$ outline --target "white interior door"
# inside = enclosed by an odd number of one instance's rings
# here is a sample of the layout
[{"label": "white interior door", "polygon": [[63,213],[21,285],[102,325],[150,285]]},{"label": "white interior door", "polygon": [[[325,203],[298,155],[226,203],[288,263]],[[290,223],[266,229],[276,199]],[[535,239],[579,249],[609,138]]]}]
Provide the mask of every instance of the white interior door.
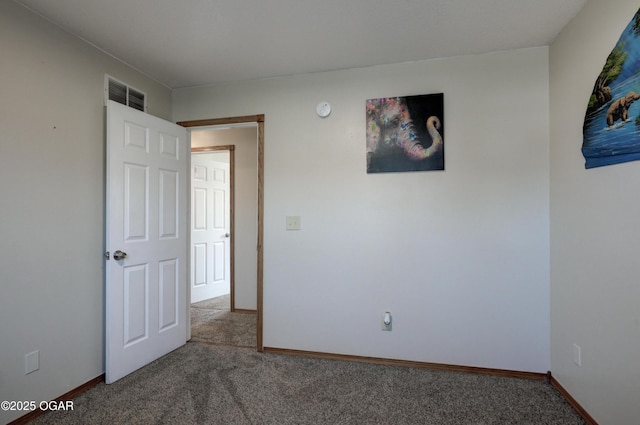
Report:
[{"label": "white interior door", "polygon": [[211,154],[191,154],[192,181],[191,258],[191,303],[224,295],[230,293],[230,197],[229,162],[222,162],[211,159]]},{"label": "white interior door", "polygon": [[186,222],[188,175],[186,129],[169,122],[109,100],[107,107],[106,250],[110,255],[106,262],[106,382],[111,383],[186,343],[187,331],[187,226]]}]

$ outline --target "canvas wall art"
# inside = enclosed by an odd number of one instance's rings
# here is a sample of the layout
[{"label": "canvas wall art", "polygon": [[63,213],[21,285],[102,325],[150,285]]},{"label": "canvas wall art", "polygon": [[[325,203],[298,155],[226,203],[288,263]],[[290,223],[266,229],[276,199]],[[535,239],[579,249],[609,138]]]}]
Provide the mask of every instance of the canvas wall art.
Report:
[{"label": "canvas wall art", "polygon": [[632,161],[640,159],[640,102],[636,102],[640,97],[640,9],[625,29],[615,47],[608,57],[605,64],[594,85],[585,116],[583,131],[582,153],[585,159],[585,169]]},{"label": "canvas wall art", "polygon": [[367,173],[444,170],[444,114],[443,93],[410,96],[370,99],[366,101],[366,139]]}]

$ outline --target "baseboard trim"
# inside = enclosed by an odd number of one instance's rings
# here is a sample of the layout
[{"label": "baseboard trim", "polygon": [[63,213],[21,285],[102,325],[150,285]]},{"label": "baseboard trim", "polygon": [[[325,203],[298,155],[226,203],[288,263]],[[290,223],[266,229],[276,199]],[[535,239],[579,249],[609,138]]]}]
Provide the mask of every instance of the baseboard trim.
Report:
[{"label": "baseboard trim", "polygon": [[279,354],[335,360],[351,361],[358,362],[394,366],[398,366],[457,372],[469,373],[533,380],[544,380],[548,379],[547,374],[543,373],[529,372],[497,369],[436,363],[400,360],[381,358],[349,355],[325,353],[321,352],[264,347],[264,352],[267,353]]},{"label": "baseboard trim", "polygon": [[256,314],[257,312],[256,310],[246,309],[233,309],[231,312],[239,313],[244,314]]},{"label": "baseboard trim", "polygon": [[[105,381],[105,373],[99,376],[62,395],[53,401],[65,401],[70,400],[74,398],[95,386]],[[21,425],[26,424],[31,421],[40,416],[45,412],[38,408],[19,418],[18,418],[7,425]]]},{"label": "baseboard trim", "polygon": [[591,416],[575,399],[553,376],[550,371],[548,373],[548,378],[549,382],[560,394],[567,402],[583,419],[588,425],[599,425]]}]

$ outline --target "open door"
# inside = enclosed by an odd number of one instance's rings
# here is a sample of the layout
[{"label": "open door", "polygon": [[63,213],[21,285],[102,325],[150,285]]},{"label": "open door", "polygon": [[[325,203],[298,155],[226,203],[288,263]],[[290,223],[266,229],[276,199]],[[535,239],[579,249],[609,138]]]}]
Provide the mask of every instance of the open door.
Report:
[{"label": "open door", "polygon": [[106,224],[106,382],[111,383],[185,344],[187,333],[187,213],[188,165],[187,134],[185,128],[109,100],[107,107]]},{"label": "open door", "polygon": [[231,215],[230,158],[229,152],[219,152],[227,157],[228,162],[222,162],[214,159],[211,153],[191,154],[191,215],[191,303],[199,302],[230,293],[231,272]]}]

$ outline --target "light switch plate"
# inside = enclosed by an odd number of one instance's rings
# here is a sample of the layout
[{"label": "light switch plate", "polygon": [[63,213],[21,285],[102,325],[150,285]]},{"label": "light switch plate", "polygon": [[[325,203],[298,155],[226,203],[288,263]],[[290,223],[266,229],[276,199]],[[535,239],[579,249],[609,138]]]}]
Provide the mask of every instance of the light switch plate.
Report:
[{"label": "light switch plate", "polygon": [[287,216],[286,219],[286,230],[300,230],[300,216]]}]

